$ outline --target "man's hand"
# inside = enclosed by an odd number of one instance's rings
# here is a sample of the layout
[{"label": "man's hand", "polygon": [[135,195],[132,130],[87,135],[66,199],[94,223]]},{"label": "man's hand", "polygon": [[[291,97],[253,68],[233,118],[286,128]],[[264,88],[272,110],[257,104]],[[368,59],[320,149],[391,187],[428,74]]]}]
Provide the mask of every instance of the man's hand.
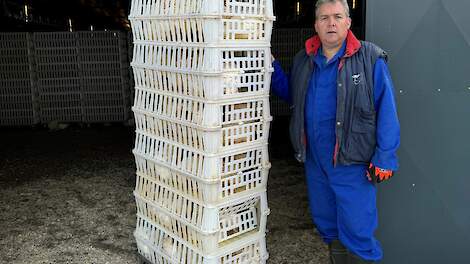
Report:
[{"label": "man's hand", "polygon": [[371,162],[367,171],[367,176],[368,180],[375,183],[379,183],[386,180],[390,179],[393,175],[393,171],[391,170],[382,169],[373,165]]}]

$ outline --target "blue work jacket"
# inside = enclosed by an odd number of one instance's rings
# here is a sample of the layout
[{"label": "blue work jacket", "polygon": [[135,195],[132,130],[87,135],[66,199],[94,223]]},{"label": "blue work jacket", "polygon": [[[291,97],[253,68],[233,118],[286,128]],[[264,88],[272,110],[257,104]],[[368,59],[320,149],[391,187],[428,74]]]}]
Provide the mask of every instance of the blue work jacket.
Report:
[{"label": "blue work jacket", "polygon": [[306,44],[306,49],[298,53],[295,59],[290,78],[285,75],[278,62],[274,61],[273,65],[275,70],[272,77],[272,89],[274,93],[293,105],[293,114],[291,122],[291,139],[299,160],[303,161],[305,157],[305,149],[309,140],[313,144],[312,132],[317,128],[314,121],[325,121],[334,117],[333,123],[336,142],[334,149],[333,162],[343,165],[372,163],[381,168],[397,171],[398,163],[396,152],[400,143],[399,124],[396,109],[391,78],[385,60],[385,53],[375,45],[365,42],[359,42],[350,31],[343,47],[330,62],[338,70],[332,71],[328,64],[323,65],[321,50],[318,37],[310,38]]}]

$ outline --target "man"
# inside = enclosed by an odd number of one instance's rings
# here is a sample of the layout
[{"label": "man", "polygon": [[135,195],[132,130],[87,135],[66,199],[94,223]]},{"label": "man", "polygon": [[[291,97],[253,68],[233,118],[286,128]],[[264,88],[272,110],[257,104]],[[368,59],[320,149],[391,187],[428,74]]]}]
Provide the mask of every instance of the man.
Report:
[{"label": "man", "polygon": [[314,222],[324,242],[329,245],[331,263],[373,263],[382,259],[382,248],[373,234],[377,226],[376,189],[375,182],[380,182],[390,178],[398,166],[396,154],[399,144],[399,124],[394,99],[392,81],[385,61],[386,57],[385,52],[372,43],[357,40],[350,30],[351,21],[346,0],[318,0],[316,4],[315,28],[317,35],[307,40],[304,48],[295,57],[289,79],[283,72],[278,62],[273,63],[275,70],[272,77],[272,88],[275,93],[292,104],[292,115],[290,127],[290,136],[298,161],[305,162],[306,180],[308,189],[310,208]]}]

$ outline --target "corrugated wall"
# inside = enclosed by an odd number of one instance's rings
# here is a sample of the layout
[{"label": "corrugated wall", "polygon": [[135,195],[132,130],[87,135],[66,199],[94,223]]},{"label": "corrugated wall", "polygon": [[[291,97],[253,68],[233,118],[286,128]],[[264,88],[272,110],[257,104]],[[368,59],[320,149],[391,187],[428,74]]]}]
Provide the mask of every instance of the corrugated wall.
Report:
[{"label": "corrugated wall", "polygon": [[380,220],[379,237],[385,249],[385,264],[398,264],[470,263],[470,168],[470,17],[468,13],[470,9],[470,1],[448,0],[422,0],[416,1],[394,0],[372,0],[367,2],[366,38],[378,44],[389,52],[389,63],[395,86],[402,134],[402,144],[399,152],[400,160],[400,170],[391,182],[380,186],[378,199]]}]

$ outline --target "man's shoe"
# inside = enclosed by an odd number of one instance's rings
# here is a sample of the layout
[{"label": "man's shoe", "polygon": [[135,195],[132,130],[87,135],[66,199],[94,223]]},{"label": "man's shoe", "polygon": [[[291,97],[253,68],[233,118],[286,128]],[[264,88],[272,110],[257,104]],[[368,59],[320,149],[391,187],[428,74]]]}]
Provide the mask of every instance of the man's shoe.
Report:
[{"label": "man's shoe", "polygon": [[338,240],[334,240],[328,245],[330,260],[331,264],[348,264],[348,251],[344,245]]}]

